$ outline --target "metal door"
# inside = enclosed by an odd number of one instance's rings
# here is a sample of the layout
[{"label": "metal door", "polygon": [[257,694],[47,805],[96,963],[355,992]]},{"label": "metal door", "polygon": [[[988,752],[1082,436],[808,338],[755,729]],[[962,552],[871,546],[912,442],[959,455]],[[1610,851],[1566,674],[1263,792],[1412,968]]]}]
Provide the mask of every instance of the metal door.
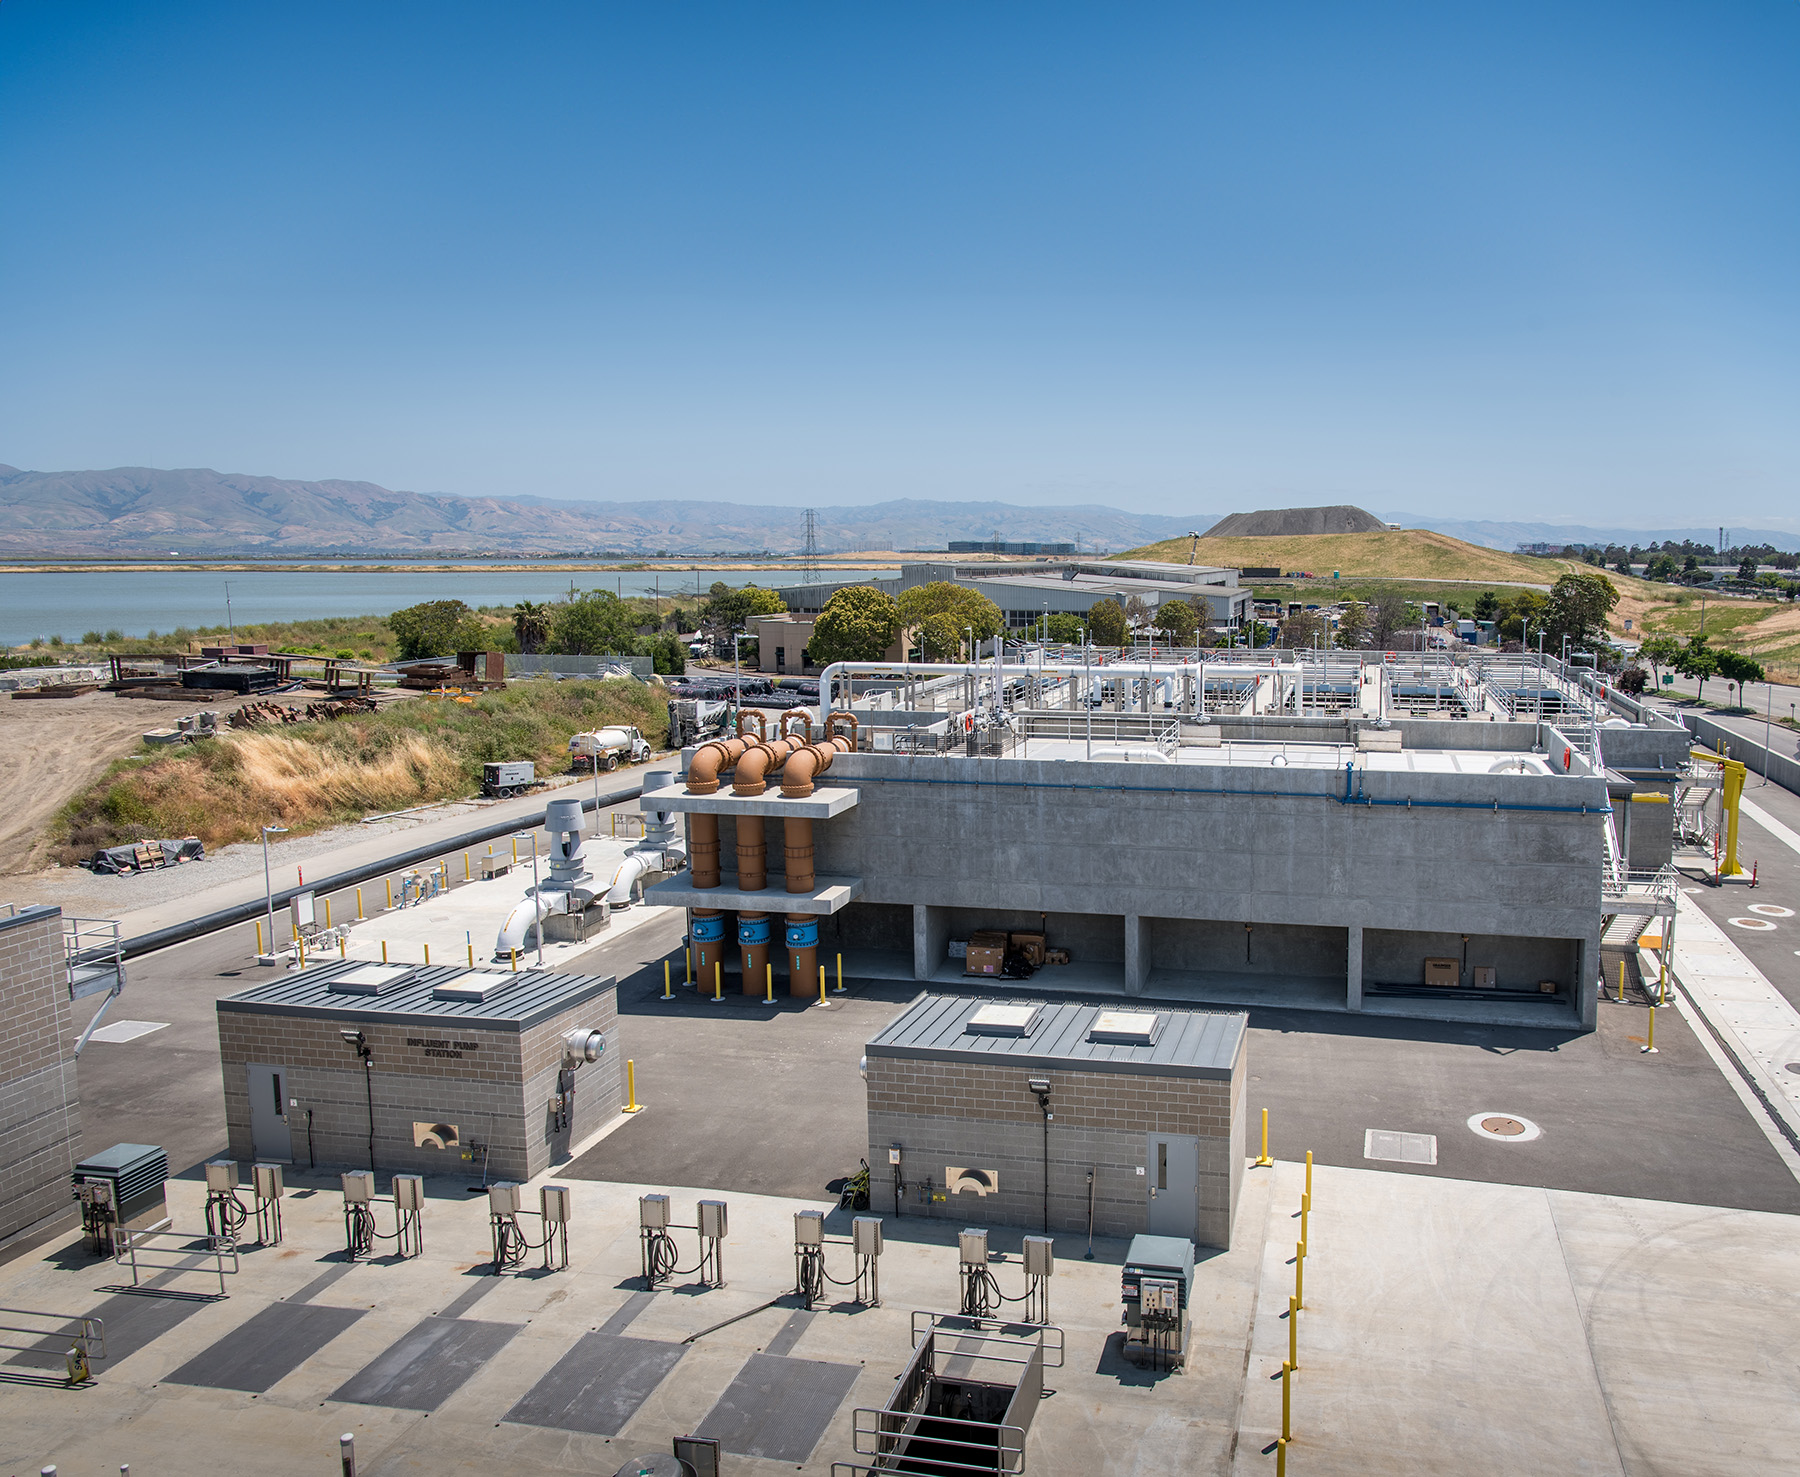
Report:
[{"label": "metal door", "polygon": [[1193,1239],[1196,1231],[1198,1141],[1196,1136],[1152,1133],[1147,1136],[1146,1170],[1148,1202],[1147,1231],[1151,1234]]},{"label": "metal door", "polygon": [[247,1064],[253,1146],[257,1160],[291,1162],[292,1155],[287,1118],[288,1104],[285,1094],[285,1069],[276,1065]]}]

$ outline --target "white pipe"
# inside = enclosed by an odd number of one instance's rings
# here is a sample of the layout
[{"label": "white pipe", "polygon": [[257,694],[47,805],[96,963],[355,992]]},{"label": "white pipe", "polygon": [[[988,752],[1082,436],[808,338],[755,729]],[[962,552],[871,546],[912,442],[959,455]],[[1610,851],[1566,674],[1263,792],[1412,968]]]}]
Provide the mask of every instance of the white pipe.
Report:
[{"label": "white pipe", "polygon": [[[552,913],[567,911],[568,893],[541,892],[536,895],[524,899],[514,907],[498,935],[494,957],[498,960],[509,959],[514,950],[524,951],[528,946],[526,942],[534,922],[541,931],[542,919]],[[556,905],[559,899],[564,906]]]}]

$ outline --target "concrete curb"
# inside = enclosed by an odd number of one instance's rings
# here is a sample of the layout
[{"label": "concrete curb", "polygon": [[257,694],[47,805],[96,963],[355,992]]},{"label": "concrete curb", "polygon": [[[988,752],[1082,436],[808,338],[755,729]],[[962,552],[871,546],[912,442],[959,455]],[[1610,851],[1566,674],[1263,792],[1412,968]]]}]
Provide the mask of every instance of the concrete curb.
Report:
[{"label": "concrete curb", "polygon": [[[321,879],[310,884],[278,890],[272,895],[275,907],[284,907],[300,892],[326,893],[353,886],[377,876],[524,829],[542,827],[547,811],[519,816],[452,837],[442,838]],[[264,914],[268,899],[256,899],[125,940],[122,948],[127,959],[190,940]],[[580,801],[584,812],[643,795],[642,783]]]}]

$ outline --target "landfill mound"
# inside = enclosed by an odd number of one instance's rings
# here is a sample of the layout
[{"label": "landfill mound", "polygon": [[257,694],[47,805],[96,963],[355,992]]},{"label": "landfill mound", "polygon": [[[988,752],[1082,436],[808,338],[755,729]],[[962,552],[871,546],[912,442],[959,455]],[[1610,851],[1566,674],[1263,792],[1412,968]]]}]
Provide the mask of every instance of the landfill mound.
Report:
[{"label": "landfill mound", "polygon": [[1349,534],[1384,531],[1388,525],[1363,509],[1347,505],[1265,510],[1229,515],[1207,531],[1204,537],[1266,537]]}]

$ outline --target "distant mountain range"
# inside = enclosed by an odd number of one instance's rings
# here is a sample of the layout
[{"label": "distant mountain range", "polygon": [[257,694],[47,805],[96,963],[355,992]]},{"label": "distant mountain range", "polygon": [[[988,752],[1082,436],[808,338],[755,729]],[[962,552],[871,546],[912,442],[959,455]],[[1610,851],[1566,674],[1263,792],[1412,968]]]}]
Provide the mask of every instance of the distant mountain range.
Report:
[{"label": "distant mountain range", "polygon": [[[1527,522],[1461,520],[1410,512],[1390,512],[1379,515],[1388,522],[1443,533],[1474,544],[1509,551],[1528,543],[1648,545],[1671,541],[1717,546],[1719,526],[1646,529],[1617,526],[1582,526]],[[1800,552],[1800,532],[1727,526],[1724,530],[1728,548],[1767,544],[1779,550]]]},{"label": "distant mountain range", "polygon": [[[97,555],[122,556],[283,554],[618,553],[636,554],[795,553],[804,545],[805,509],[712,502],[571,502],[538,497],[466,498],[390,490],[364,481],[297,481],[193,469],[120,468],[103,471],[42,473],[0,465],[0,555]],[[817,542],[822,551],[943,549],[948,540],[988,539],[1075,542],[1086,552],[1128,548],[1210,526],[1218,514],[1141,515],[1101,506],[1027,507],[998,502],[952,502],[905,499],[858,507],[815,508]]]}]

